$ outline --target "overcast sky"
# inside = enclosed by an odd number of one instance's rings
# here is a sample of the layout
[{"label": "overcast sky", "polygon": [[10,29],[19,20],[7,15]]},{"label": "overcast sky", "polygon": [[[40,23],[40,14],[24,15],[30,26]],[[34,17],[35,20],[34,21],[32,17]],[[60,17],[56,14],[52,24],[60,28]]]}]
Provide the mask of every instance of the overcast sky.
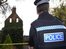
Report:
[{"label": "overcast sky", "polygon": [[[11,7],[16,6],[17,10],[16,8],[17,11],[16,11],[19,16],[23,21],[23,22],[24,35],[29,35],[29,31],[31,22],[33,22],[36,18],[37,20],[38,16],[36,12],[36,6],[32,3],[34,3],[34,0],[28,0],[30,1],[26,0],[8,0],[8,2],[10,6]],[[4,27],[5,16],[4,18],[2,14],[0,14],[1,18],[0,16],[0,28],[1,30],[3,26]],[[53,0],[51,0],[50,3],[50,7],[55,7],[59,5],[58,2],[58,0],[54,0],[57,2],[53,2]],[[6,18],[10,15],[9,11],[6,15]]]}]

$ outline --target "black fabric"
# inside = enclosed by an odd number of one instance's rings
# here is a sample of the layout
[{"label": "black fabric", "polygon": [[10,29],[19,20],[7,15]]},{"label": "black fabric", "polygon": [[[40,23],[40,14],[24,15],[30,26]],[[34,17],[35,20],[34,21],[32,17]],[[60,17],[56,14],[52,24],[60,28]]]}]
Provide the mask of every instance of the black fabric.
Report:
[{"label": "black fabric", "polygon": [[[62,49],[64,48],[65,49],[66,49],[65,45],[66,47],[66,30],[64,29],[59,29],[55,30],[57,29],[53,30],[45,30],[39,31],[37,32],[36,28],[44,26],[48,26],[57,25],[63,25],[62,22],[51,15],[47,12],[43,12],[45,13],[40,14],[38,19],[33,22],[32,22],[30,30],[29,39],[29,45],[34,47],[36,49],[54,49],[59,48],[60,49],[62,46],[63,48]],[[42,38],[43,40],[43,34],[46,33],[53,33],[54,32],[63,32],[64,34],[64,41],[62,42],[48,43],[41,43],[43,42]]]}]

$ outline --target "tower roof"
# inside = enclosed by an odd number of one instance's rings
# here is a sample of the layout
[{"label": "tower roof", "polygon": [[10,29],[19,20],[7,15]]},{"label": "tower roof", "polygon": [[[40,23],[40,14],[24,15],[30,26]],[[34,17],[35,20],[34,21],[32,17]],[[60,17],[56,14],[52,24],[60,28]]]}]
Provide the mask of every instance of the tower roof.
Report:
[{"label": "tower roof", "polygon": [[17,15],[16,11],[16,7],[13,7],[12,10],[12,14],[5,20],[9,20],[10,18],[14,21],[16,21],[17,18],[21,20],[21,18]]}]

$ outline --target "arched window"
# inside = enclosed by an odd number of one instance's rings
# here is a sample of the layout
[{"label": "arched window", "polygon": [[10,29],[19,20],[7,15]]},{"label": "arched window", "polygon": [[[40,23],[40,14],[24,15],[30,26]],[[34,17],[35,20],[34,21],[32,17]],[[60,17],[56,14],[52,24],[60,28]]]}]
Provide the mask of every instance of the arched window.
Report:
[{"label": "arched window", "polygon": [[17,17],[16,22],[19,22],[19,19]]},{"label": "arched window", "polygon": [[12,18],[11,19],[10,17],[9,22],[12,23]]}]

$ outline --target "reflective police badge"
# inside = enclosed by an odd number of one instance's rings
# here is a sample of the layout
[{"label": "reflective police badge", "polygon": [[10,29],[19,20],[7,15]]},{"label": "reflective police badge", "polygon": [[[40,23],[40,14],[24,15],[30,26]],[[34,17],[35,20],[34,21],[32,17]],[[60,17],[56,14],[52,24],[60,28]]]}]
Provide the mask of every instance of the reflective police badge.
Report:
[{"label": "reflective police badge", "polygon": [[44,42],[57,42],[64,41],[64,33],[62,32],[54,32],[52,33],[44,33]]}]

